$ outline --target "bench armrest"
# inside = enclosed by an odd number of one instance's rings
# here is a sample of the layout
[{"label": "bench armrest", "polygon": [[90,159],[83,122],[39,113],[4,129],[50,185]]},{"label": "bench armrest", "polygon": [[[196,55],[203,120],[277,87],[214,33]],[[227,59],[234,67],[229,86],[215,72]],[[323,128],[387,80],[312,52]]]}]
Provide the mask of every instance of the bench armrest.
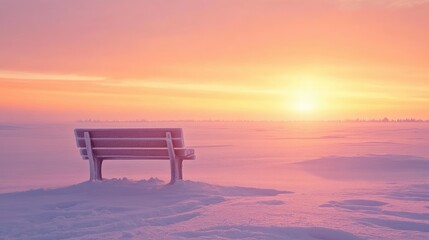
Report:
[{"label": "bench armrest", "polygon": [[180,156],[180,158],[192,160],[195,160],[195,151],[196,150],[187,148],[185,149],[184,150],[184,156]]}]

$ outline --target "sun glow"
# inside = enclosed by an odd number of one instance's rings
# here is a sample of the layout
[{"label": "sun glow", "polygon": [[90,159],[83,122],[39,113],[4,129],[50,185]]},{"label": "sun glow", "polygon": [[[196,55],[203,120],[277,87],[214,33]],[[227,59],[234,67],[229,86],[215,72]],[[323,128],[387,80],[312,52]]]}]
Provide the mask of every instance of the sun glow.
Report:
[{"label": "sun glow", "polygon": [[303,113],[307,113],[314,112],[316,108],[316,102],[313,95],[309,93],[299,93],[295,98],[294,102],[292,103],[294,104],[293,108],[298,112]]},{"label": "sun glow", "polygon": [[295,108],[298,112],[305,113],[311,112],[314,111],[315,107],[315,103],[314,103],[313,99],[307,96],[302,96],[297,99],[295,104]]},{"label": "sun glow", "polygon": [[324,89],[320,85],[321,80],[315,81],[301,80],[299,85],[294,88],[291,93],[290,105],[294,112],[303,113],[307,114],[315,112],[320,109],[321,92]]}]

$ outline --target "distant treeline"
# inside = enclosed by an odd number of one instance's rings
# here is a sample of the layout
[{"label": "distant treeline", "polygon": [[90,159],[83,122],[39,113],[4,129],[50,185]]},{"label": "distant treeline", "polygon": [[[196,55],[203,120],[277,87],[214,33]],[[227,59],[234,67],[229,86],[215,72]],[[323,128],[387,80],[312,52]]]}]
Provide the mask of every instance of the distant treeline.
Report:
[{"label": "distant treeline", "polygon": [[428,122],[429,124],[429,120],[425,120],[412,118],[396,119],[390,119],[386,117],[379,119],[362,119],[358,118],[356,119],[334,120],[303,120],[299,121],[299,120],[295,121],[287,120],[282,121],[282,120],[237,120],[196,120],[192,119],[178,120],[148,120],[144,119],[126,120],[107,120],[89,119],[77,120],[77,122],[82,123],[120,123],[151,122]]},{"label": "distant treeline", "polygon": [[344,120],[346,122],[429,122],[429,120],[425,120],[412,118],[398,119],[390,119],[386,117],[385,118],[379,119],[350,119],[352,120],[348,119]]}]

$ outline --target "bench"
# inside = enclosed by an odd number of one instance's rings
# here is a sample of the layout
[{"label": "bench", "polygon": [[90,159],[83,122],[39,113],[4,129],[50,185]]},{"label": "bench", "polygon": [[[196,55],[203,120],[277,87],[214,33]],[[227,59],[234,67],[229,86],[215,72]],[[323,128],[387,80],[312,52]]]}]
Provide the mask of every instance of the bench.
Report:
[{"label": "bench", "polygon": [[183,132],[181,128],[118,128],[114,129],[75,129],[76,142],[83,160],[89,160],[90,170],[90,181],[102,181],[102,164],[104,160],[170,160],[171,179],[169,183],[173,184],[178,179],[183,179],[182,166],[184,160],[195,160],[194,150],[186,148],[184,142]]}]

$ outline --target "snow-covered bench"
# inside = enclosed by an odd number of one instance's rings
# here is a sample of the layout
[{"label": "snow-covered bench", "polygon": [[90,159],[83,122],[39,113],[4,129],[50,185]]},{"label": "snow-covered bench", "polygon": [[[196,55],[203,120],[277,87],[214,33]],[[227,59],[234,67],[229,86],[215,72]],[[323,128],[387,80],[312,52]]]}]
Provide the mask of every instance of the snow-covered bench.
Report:
[{"label": "snow-covered bench", "polygon": [[83,159],[89,160],[90,168],[90,181],[102,180],[102,164],[104,160],[170,160],[171,175],[171,179],[170,183],[174,183],[178,179],[183,179],[182,168],[183,160],[195,160],[194,150],[185,148],[184,141],[183,132],[181,128],[137,128],[133,129],[127,128],[118,128],[114,129],[75,129],[76,143],[80,150],[80,153]]}]

